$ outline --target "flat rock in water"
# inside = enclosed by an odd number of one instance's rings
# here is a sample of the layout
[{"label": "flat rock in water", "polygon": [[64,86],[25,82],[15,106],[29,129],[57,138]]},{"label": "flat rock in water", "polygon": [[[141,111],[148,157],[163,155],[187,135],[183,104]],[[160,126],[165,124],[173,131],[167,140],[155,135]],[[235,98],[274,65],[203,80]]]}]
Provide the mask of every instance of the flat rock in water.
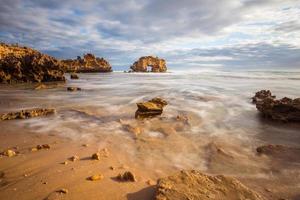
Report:
[{"label": "flat rock in water", "polygon": [[17,112],[13,112],[2,114],[0,114],[0,121],[16,119],[24,119],[41,116],[52,114],[56,113],[55,112],[55,109],[49,109],[36,108],[32,109],[22,110]]},{"label": "flat rock in water", "polygon": [[138,108],[135,114],[135,117],[138,118],[144,118],[158,116],[156,115],[161,115],[163,111],[163,109],[168,103],[164,100],[158,97],[154,98],[149,101],[140,103],[137,103],[137,106]]},{"label": "flat rock in water", "polygon": [[213,176],[206,175],[198,171],[193,170],[191,171],[182,171],[175,175],[164,178],[158,180],[156,196],[155,199],[158,200],[179,200],[196,199],[207,200],[211,199],[218,200],[242,200],[240,199],[249,200],[263,200],[263,198],[255,192],[245,186],[236,179],[224,176],[223,175]]},{"label": "flat rock in water", "polygon": [[70,75],[70,78],[73,79],[79,79],[79,76],[76,74],[74,73]]}]

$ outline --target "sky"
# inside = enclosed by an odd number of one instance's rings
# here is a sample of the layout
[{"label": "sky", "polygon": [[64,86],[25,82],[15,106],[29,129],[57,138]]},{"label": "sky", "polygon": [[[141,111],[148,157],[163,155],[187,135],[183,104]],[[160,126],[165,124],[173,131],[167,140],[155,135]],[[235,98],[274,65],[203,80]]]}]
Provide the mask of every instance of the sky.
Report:
[{"label": "sky", "polygon": [[128,69],[131,64],[141,56],[152,55],[165,59],[169,68],[174,69],[245,69],[249,70],[270,69],[300,69],[300,0],[96,0],[0,0],[0,41],[7,43],[17,43],[34,48],[55,57],[61,59],[74,58],[85,53],[92,53],[109,61],[115,70]]}]

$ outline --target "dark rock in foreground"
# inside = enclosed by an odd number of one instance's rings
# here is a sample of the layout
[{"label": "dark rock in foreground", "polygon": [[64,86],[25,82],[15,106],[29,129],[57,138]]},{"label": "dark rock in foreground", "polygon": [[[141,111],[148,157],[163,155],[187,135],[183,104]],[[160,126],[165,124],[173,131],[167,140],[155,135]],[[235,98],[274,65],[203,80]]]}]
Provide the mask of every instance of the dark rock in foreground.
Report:
[{"label": "dark rock in foreground", "polygon": [[141,103],[137,103],[138,110],[136,111],[135,116],[137,118],[144,118],[158,116],[156,115],[161,115],[163,111],[164,106],[168,105],[166,104],[168,103],[164,100],[158,97],[156,97],[149,101]]},{"label": "dark rock in foreground", "polygon": [[59,61],[54,58],[47,55],[41,53],[33,49],[25,47],[14,46],[12,45],[0,44],[0,83],[11,83],[34,82],[40,82],[61,81],[65,81],[63,69],[63,65]]},{"label": "dark rock in foreground", "polygon": [[132,172],[128,171],[124,172],[123,174],[119,174],[116,178],[118,179],[116,180],[127,182],[136,182],[136,178],[134,174]]},{"label": "dark rock in foreground", "polygon": [[182,171],[175,175],[164,178],[158,180],[156,196],[155,199],[158,200],[178,200],[197,199],[206,200],[210,199],[221,200],[238,200],[242,199],[253,200],[263,200],[263,198],[253,191],[245,186],[236,179],[224,176],[223,175],[213,176],[206,175],[198,171],[193,170],[191,171]]},{"label": "dark rock in foreground", "polygon": [[79,57],[81,56],[76,57],[78,58],[73,60],[71,59],[65,60],[61,60],[61,61],[64,65],[65,71],[68,72],[86,73],[97,72],[112,72],[112,69],[110,63],[103,58],[101,58],[97,57],[92,54],[88,53],[83,56],[83,58]]},{"label": "dark rock in foreground", "polygon": [[255,100],[256,108],[262,113],[264,117],[269,118],[275,120],[286,122],[300,122],[300,98],[292,99],[285,97],[276,101],[275,96],[272,96],[271,92],[259,91],[261,92],[255,93],[258,94],[262,94],[260,95],[256,95]]},{"label": "dark rock in foreground", "polygon": [[56,113],[55,112],[55,109],[48,109],[36,108],[34,109],[22,110],[18,112],[12,112],[4,114],[0,114],[0,121],[6,120],[19,119],[24,119],[41,116],[52,114]]},{"label": "dark rock in foreground", "polygon": [[144,56],[146,57],[142,57],[137,61],[130,67],[133,72],[148,72],[148,67],[151,67],[151,72],[166,72],[167,70],[166,63],[164,59],[161,59],[157,57],[149,56]]}]

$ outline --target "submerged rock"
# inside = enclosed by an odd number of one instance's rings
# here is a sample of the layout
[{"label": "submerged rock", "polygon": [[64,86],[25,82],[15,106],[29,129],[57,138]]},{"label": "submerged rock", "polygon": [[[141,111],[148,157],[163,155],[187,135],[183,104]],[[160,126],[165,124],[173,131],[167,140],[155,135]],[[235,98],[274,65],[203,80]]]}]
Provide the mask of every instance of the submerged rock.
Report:
[{"label": "submerged rock", "polygon": [[288,122],[294,121],[295,122],[300,122],[300,98],[292,99],[285,97],[276,101],[275,96],[272,96],[270,92],[260,91],[260,98],[255,98],[256,107],[263,115],[264,117],[279,121]]},{"label": "submerged rock", "polygon": [[118,179],[116,180],[127,182],[136,182],[136,178],[134,174],[132,172],[128,171],[124,172],[123,174],[119,174],[116,178]]},{"label": "submerged rock", "polygon": [[71,92],[76,91],[81,91],[81,88],[77,87],[69,87],[68,86],[67,91],[73,91]]},{"label": "submerged rock", "polygon": [[33,117],[43,116],[46,115],[53,114],[55,113],[55,109],[50,109],[34,108],[36,109],[32,109],[22,110],[18,112],[12,112],[4,114],[0,114],[0,121],[6,120],[19,119],[25,119]]},{"label": "submerged rock", "polygon": [[151,117],[159,115],[161,115],[163,111],[163,109],[167,104],[168,103],[164,100],[158,97],[155,98],[149,101],[141,103],[137,103],[138,110],[136,111],[135,116],[137,118],[144,118]]},{"label": "submerged rock", "polygon": [[70,75],[71,80],[72,79],[79,79],[79,76],[77,74],[73,73]]},{"label": "submerged rock", "polygon": [[255,192],[245,186],[236,179],[224,176],[223,175],[213,176],[206,175],[198,171],[193,170],[191,171],[182,171],[175,175],[164,178],[158,180],[157,186],[157,190],[155,200],[171,200],[175,199],[177,200],[196,199],[203,200],[207,199],[226,200],[238,200],[242,199],[253,200],[263,200],[263,198]]},{"label": "submerged rock", "polygon": [[137,61],[130,67],[132,71],[137,72],[147,72],[148,70],[147,68],[148,66],[151,67],[151,72],[166,72],[167,70],[166,63],[164,59],[161,59],[157,57],[149,56],[144,56],[146,57],[142,57]]},{"label": "submerged rock", "polygon": [[83,58],[82,59],[79,55],[77,58],[78,59],[71,60],[73,59],[64,60],[60,61],[64,64],[66,73],[67,72],[74,72],[83,73],[88,72],[86,73],[95,72],[112,72],[112,69],[110,63],[103,58],[96,57],[95,55],[88,53],[83,56]]},{"label": "submerged rock", "polygon": [[50,56],[41,53],[33,49],[26,47],[21,47],[14,45],[0,44],[0,83],[11,83],[34,82],[62,81],[66,81],[65,80],[62,63]]}]

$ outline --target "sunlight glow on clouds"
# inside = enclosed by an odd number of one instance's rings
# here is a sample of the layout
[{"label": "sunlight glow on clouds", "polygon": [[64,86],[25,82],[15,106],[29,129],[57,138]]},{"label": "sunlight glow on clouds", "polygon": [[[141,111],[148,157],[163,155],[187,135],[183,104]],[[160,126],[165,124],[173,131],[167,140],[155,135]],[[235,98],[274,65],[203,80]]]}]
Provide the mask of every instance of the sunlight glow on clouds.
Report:
[{"label": "sunlight glow on clouds", "polygon": [[108,59],[116,69],[120,67],[126,68],[140,56],[147,55],[155,55],[166,58],[171,68],[182,68],[192,66],[201,68],[214,66],[229,68],[294,68],[299,69],[300,57],[300,0],[163,0],[109,0],[91,1],[67,0],[62,1],[54,0],[2,0],[0,6],[0,40],[9,43],[18,43],[32,47],[59,58],[73,58],[87,52],[91,52]]}]

